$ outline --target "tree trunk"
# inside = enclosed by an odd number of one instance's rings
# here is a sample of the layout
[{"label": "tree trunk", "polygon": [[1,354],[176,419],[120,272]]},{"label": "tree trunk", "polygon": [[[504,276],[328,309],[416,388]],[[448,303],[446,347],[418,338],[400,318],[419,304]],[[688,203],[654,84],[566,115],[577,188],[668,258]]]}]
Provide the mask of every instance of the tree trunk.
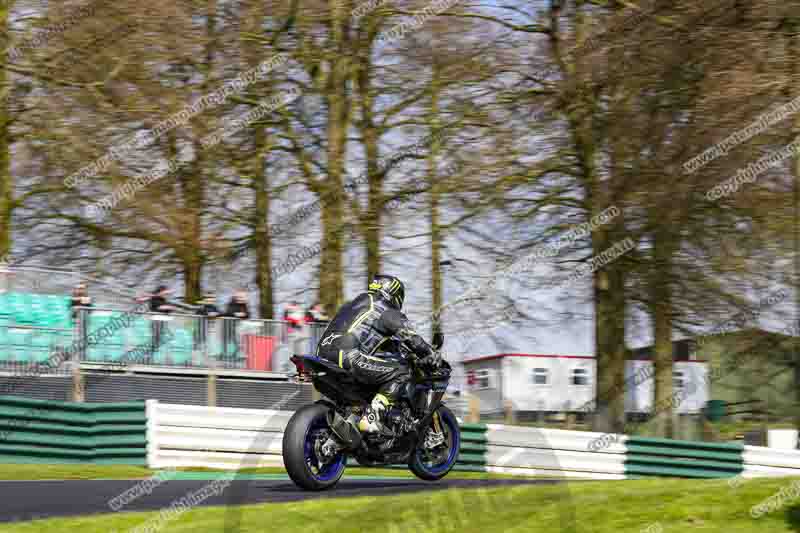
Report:
[{"label": "tree trunk", "polygon": [[[270,135],[265,126],[255,125],[253,136],[253,154],[249,162],[248,169],[254,193],[254,204],[250,219],[253,235],[253,243],[256,261],[254,280],[258,290],[258,303],[260,318],[265,319],[274,319],[274,290],[271,266],[272,260],[272,241],[269,229],[271,199],[270,194],[270,170],[268,166],[268,159],[272,147]],[[265,16],[265,6],[255,2],[247,14],[248,22],[242,35],[243,46],[246,50],[247,61],[250,68],[256,67],[263,57],[263,46],[260,42],[252,41],[251,36],[259,32]],[[266,83],[266,92],[272,93],[275,89],[270,77]]]},{"label": "tree trunk", "polygon": [[[621,385],[624,381],[625,350],[624,339],[624,278],[619,268],[613,262],[595,273],[594,280],[595,308],[595,347],[597,363],[597,397],[595,415],[593,423],[593,430],[603,432],[623,432],[625,419],[624,406],[624,391]],[[609,246],[597,246],[594,250],[599,253]]]},{"label": "tree trunk", "polygon": [[432,288],[432,306],[434,319],[432,325],[432,335],[442,331],[440,312],[443,303],[441,267],[441,254],[442,234],[439,219],[439,192],[433,188],[430,194],[430,215],[431,237],[431,266]]},{"label": "tree trunk", "polygon": [[198,252],[194,251],[189,251],[188,256],[184,263],[183,273],[185,286],[184,291],[184,298],[186,303],[191,304],[195,304],[199,302],[202,297],[202,278],[203,262]]},{"label": "tree trunk", "polygon": [[[196,121],[193,126],[195,155],[191,167],[179,171],[185,198],[186,241],[188,248],[185,252],[184,271],[185,282],[184,295],[186,304],[197,304],[203,296],[202,277],[206,259],[204,237],[204,215],[207,211],[206,196],[206,153],[201,147],[199,141],[206,132],[206,124],[201,121]],[[201,87],[204,93],[212,87],[214,54],[216,47],[216,3],[212,0],[206,0],[206,43],[204,49],[204,68],[206,75]]]},{"label": "tree trunk", "polygon": [[[6,55],[4,52],[0,57],[0,258],[6,257],[10,253],[11,247],[11,218],[14,208],[13,185],[12,176],[10,170],[10,137],[9,133],[10,119],[6,95],[10,93],[8,75],[5,67]],[[8,36],[8,18],[13,2],[5,1],[0,3],[0,35]],[[4,37],[3,44],[5,50],[8,39]]]},{"label": "tree trunk", "polygon": [[[793,331],[800,329],[800,154],[794,160],[793,168],[794,172],[794,249],[795,303]],[[795,403],[794,414],[794,425],[800,431],[800,335],[794,332],[794,366],[793,370]],[[797,80],[800,73],[800,21],[795,20],[790,24],[791,32],[788,38],[792,40],[790,44],[792,59],[793,80]],[[794,129],[792,138],[796,138],[800,133],[800,116],[796,116],[794,120]]]},{"label": "tree trunk", "polygon": [[[433,321],[431,334],[433,335],[442,330],[440,312],[443,302],[443,291],[441,273],[441,265],[442,231],[440,223],[440,194],[437,169],[437,159],[440,148],[440,139],[437,135],[431,145],[427,160],[428,183],[430,188],[430,214],[431,252],[432,300]],[[434,61],[431,85],[431,99],[428,124],[431,132],[439,132],[439,107],[438,109],[440,87],[439,82],[439,65]]]},{"label": "tree trunk", "polygon": [[333,316],[343,301],[343,260],[344,240],[343,178],[345,174],[345,162],[350,103],[349,105],[346,80],[349,74],[342,64],[347,61],[345,47],[349,2],[332,2],[331,7],[331,25],[334,53],[328,89],[327,154],[328,175],[323,193],[327,199],[322,206],[322,229],[323,233],[320,266],[320,301],[329,315]]},{"label": "tree trunk", "polygon": [[[259,307],[260,317],[264,319],[274,319],[273,281],[271,271],[272,241],[268,229],[268,225],[270,206],[270,198],[268,190],[268,179],[267,172],[263,167],[263,157],[256,157],[255,162],[258,167],[253,169],[253,178],[255,182],[255,210],[253,214],[256,267],[255,279],[259,292]],[[256,135],[256,143],[258,144],[262,132],[258,131]]]},{"label": "tree trunk", "polygon": [[339,196],[337,200],[327,201],[322,207],[322,218],[323,232],[320,267],[320,300],[329,316],[333,316],[341,305],[343,296],[342,272],[343,236],[344,229],[341,224],[343,215],[343,206]]},{"label": "tree trunk", "polygon": [[[623,271],[617,258],[594,272],[595,322],[595,346],[597,370],[597,398],[593,427],[594,431],[619,433],[624,431],[625,420],[624,401],[625,393],[623,384],[625,377],[625,280]],[[621,213],[612,225],[600,226],[592,231],[592,250],[595,257],[614,245],[624,233],[624,218]],[[590,204],[593,217],[613,204],[609,198],[612,187],[608,182],[594,177]]]},{"label": "tree trunk", "polygon": [[[672,423],[672,409],[663,410],[663,405],[668,405],[673,392],[672,306],[670,281],[672,273],[671,264],[672,252],[668,234],[660,229],[667,221],[659,220],[654,237],[654,263],[651,278],[652,287],[651,296],[653,300],[651,304],[654,333],[654,404],[653,412],[657,437],[673,438],[675,430]],[[662,409],[659,413],[656,409]]]},{"label": "tree trunk", "polygon": [[367,283],[376,275],[380,273],[381,267],[380,249],[382,232],[381,223],[383,204],[383,192],[382,188],[383,180],[378,163],[380,155],[379,150],[379,132],[374,120],[373,99],[371,93],[371,70],[372,66],[367,54],[357,72],[358,85],[362,111],[362,128],[369,190],[367,212],[362,222],[365,241],[367,264]]}]

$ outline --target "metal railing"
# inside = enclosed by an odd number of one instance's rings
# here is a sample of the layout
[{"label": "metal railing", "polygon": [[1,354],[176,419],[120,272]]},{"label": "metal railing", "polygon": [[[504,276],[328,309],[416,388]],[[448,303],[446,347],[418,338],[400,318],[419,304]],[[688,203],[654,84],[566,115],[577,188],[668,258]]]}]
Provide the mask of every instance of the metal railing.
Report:
[{"label": "metal railing", "polygon": [[0,321],[0,369],[12,369],[44,361],[60,347],[77,346],[76,358],[82,362],[124,366],[139,365],[185,368],[219,368],[285,372],[289,371],[289,357],[294,353],[313,353],[319,337],[327,324],[311,324],[291,333],[287,323],[279,320],[245,320],[225,317],[211,318],[197,315],[177,314],[141,313],[104,308],[76,308],[69,329],[17,324],[10,320]]}]

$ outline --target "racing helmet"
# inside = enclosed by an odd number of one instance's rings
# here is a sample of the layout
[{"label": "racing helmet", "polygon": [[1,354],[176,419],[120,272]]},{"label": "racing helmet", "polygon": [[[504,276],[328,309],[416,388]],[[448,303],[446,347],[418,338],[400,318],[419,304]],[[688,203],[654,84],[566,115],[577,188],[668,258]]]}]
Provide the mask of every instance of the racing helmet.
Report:
[{"label": "racing helmet", "polygon": [[402,309],[404,301],[405,295],[404,285],[397,277],[388,275],[379,275],[375,276],[368,286],[368,292],[371,294],[377,294],[397,308],[398,310]]}]

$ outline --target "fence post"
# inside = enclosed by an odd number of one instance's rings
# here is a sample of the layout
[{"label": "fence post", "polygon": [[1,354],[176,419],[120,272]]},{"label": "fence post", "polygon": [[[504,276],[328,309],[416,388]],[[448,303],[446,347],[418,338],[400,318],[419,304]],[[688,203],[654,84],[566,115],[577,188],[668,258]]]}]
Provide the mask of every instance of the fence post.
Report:
[{"label": "fence post", "polygon": [[72,365],[71,378],[72,376],[71,391],[71,401],[76,402],[84,402],[85,400],[84,381],[79,361]]},{"label": "fence post", "polygon": [[213,369],[209,369],[209,372],[207,378],[207,406],[211,407],[215,407],[217,403],[216,387],[217,377]]},{"label": "fence post", "polygon": [[468,408],[469,412],[468,417],[468,423],[480,423],[480,399],[474,395],[470,395],[468,402]]},{"label": "fence post", "polygon": [[516,419],[514,411],[513,402],[508,399],[504,401],[505,423],[510,425],[514,425],[516,423]]},{"label": "fence post", "polygon": [[[82,351],[86,349],[85,336],[81,336],[80,342],[81,350],[73,350],[71,354],[71,401],[76,402],[84,402],[85,400],[84,381],[81,368]],[[86,318],[85,314],[80,314],[80,322],[83,324]],[[83,310],[79,313],[86,313]]]},{"label": "fence post", "polygon": [[207,406],[214,407],[217,405],[217,385],[216,364],[217,362],[213,355],[209,354],[208,350],[206,350],[207,364],[208,368],[207,383]]}]

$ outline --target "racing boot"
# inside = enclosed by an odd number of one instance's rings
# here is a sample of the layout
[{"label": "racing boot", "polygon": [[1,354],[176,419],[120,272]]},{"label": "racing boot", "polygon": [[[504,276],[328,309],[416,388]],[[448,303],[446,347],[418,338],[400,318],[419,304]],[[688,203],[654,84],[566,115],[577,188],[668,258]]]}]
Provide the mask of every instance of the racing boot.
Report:
[{"label": "racing boot", "polygon": [[391,404],[390,399],[381,393],[376,394],[371,403],[366,410],[365,414],[360,420],[358,426],[359,430],[363,433],[384,433],[384,422],[386,415],[387,409]]}]

